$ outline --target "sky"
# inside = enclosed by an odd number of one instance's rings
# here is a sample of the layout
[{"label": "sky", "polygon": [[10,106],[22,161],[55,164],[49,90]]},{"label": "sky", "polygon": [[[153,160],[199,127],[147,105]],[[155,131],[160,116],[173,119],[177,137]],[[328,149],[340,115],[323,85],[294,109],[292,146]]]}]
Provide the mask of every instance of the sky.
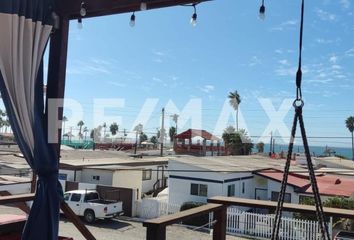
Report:
[{"label": "sky", "polygon": [[[76,20],[70,23],[70,28],[64,114],[69,120],[66,124],[66,132],[72,127],[75,132],[78,120],[83,120],[89,129],[103,123],[117,122],[120,130],[132,131],[137,124],[143,124],[143,131],[152,136],[161,125],[161,109],[165,106],[165,129],[174,124],[170,116],[176,113],[180,115],[178,122],[178,133],[189,128],[202,128],[219,136],[228,125],[235,125],[235,113],[229,105],[227,97],[229,92],[237,90],[242,99],[239,109],[239,128],[245,128],[251,136],[263,136],[263,138],[253,137],[254,142],[268,141],[270,132],[284,140],[289,136],[294,111],[290,105],[295,97],[295,76],[298,59],[300,1],[265,1],[266,17],[263,21],[257,16],[261,1],[231,0],[217,0],[197,5],[197,26],[193,27],[189,22],[194,8],[182,6],[137,12],[135,27],[129,27],[130,13],[89,19],[83,19],[83,29],[78,29]],[[354,90],[354,2],[347,0],[320,0],[316,1],[306,1],[305,10],[303,62],[303,77],[304,117],[308,136],[335,137],[350,137],[349,131],[345,127],[344,119],[354,115],[353,95]],[[350,139],[310,139],[311,145],[350,146]]]}]

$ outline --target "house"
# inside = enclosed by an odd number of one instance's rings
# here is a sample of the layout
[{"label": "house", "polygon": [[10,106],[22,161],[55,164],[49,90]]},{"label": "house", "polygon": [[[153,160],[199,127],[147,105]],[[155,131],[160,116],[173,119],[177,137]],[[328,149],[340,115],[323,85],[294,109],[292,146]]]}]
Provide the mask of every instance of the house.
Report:
[{"label": "house", "polygon": [[[147,193],[153,193],[155,194],[167,186],[166,171],[168,162],[166,158],[148,156],[141,158],[134,158],[125,153],[114,151],[98,151],[76,150],[74,151],[67,151],[60,162],[59,177],[62,180],[111,186],[118,187],[132,188],[137,190],[139,197]],[[76,160],[72,158],[76,156]]]},{"label": "house", "polygon": [[[169,164],[169,202],[172,204],[182,204],[189,201],[204,202],[209,198],[215,196],[234,196],[242,198],[277,201],[283,177],[283,172],[285,161],[284,159],[273,159],[266,157],[255,155],[247,156],[229,156],[207,157],[179,156],[170,159]],[[291,164],[285,198],[285,202],[294,203],[301,203],[305,197],[313,196],[306,167],[296,165],[296,161],[292,161]],[[316,173],[319,190],[322,200],[332,196],[349,197],[353,194],[354,179],[348,177],[333,175],[324,175],[320,169]]]},{"label": "house", "polygon": [[213,135],[205,130],[189,129],[185,131],[176,135],[174,143],[174,150],[176,154],[186,154],[198,156],[203,156],[224,155],[225,149],[221,142],[221,139]]}]

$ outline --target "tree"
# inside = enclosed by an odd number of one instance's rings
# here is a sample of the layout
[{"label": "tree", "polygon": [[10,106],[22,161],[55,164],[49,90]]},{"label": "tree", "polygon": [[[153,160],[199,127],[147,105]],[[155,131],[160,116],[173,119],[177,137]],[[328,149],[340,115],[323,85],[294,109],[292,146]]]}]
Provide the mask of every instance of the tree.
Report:
[{"label": "tree", "polygon": [[140,144],[143,142],[148,140],[148,138],[146,134],[142,132],[141,133],[139,137]]},{"label": "tree", "polygon": [[241,98],[237,91],[233,91],[235,92],[230,92],[228,96],[230,105],[233,107],[236,112],[236,131],[238,131],[238,115],[239,105],[241,102]]},{"label": "tree", "polygon": [[266,145],[262,142],[258,142],[260,143],[257,143],[256,147],[258,151],[258,153],[263,153],[264,151],[264,145]]},{"label": "tree", "polygon": [[173,142],[174,138],[176,134],[176,128],[172,126],[171,128],[170,126],[169,132],[170,142]]},{"label": "tree", "polygon": [[82,138],[82,127],[84,124],[84,123],[81,119],[77,124],[78,127],[79,125],[79,138]]},{"label": "tree", "polygon": [[65,124],[68,120],[69,119],[65,116],[64,115],[62,120],[63,122],[63,134],[65,134]]},{"label": "tree", "polygon": [[116,122],[113,122],[110,126],[110,131],[113,136],[116,135],[119,129],[119,127]]},{"label": "tree", "polygon": [[347,118],[345,122],[346,126],[351,134],[352,142],[352,159],[354,162],[354,138],[353,134],[354,130],[354,117],[352,116],[351,116]]},{"label": "tree", "polygon": [[234,128],[230,126],[224,130],[222,137],[225,143],[226,151],[227,149],[228,154],[233,155],[248,155],[252,152],[253,144],[251,140],[248,136],[248,133],[243,129],[239,129],[241,130],[237,131],[236,132]]},{"label": "tree", "polygon": [[136,132],[136,141],[135,146],[134,153],[135,155],[137,151],[138,139],[138,135],[140,139],[140,134],[141,134],[143,130],[143,126],[142,124],[138,124],[138,125],[134,127],[134,131]]},{"label": "tree", "polygon": [[98,127],[91,130],[90,136],[93,140],[95,142],[100,139],[101,135],[102,126],[98,126]]},{"label": "tree", "polygon": [[87,137],[87,132],[89,131],[87,127],[85,126],[83,130],[84,134],[84,138],[86,141]]},{"label": "tree", "polygon": [[106,135],[106,131],[107,125],[105,121],[102,126],[103,126],[104,130],[104,134],[103,137],[105,141]]},{"label": "tree", "polygon": [[158,138],[156,136],[152,136],[150,139],[150,142],[154,144],[155,146],[158,142]]}]

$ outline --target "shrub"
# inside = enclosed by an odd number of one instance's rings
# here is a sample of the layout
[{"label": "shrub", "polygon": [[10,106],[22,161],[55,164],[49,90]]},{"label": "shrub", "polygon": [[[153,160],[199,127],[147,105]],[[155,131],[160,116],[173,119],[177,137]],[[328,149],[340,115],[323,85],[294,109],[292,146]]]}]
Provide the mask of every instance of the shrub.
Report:
[{"label": "shrub", "polygon": [[[191,218],[187,220],[183,221],[183,224],[195,226],[201,226],[207,224],[209,221],[209,214],[207,213],[196,217]],[[187,202],[183,203],[180,209],[180,211],[182,211],[205,205],[205,203],[197,202]]]}]

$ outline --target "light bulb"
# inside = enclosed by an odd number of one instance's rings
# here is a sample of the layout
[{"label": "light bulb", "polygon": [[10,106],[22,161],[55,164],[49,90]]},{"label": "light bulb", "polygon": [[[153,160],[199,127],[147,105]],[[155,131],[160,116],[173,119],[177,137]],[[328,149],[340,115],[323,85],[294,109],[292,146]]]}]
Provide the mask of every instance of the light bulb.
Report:
[{"label": "light bulb", "polygon": [[259,18],[262,20],[266,19],[265,18],[265,6],[262,4],[261,8],[260,6],[259,14]]},{"label": "light bulb", "polygon": [[135,26],[135,15],[134,12],[131,16],[129,24],[132,28],[133,27]]},{"label": "light bulb", "polygon": [[147,6],[146,2],[141,2],[140,6],[140,10],[143,11],[147,10]]},{"label": "light bulb", "polygon": [[77,25],[78,29],[82,29],[83,27],[82,19],[80,17],[78,20],[78,24]]},{"label": "light bulb", "polygon": [[190,22],[193,27],[195,27],[197,24],[197,15],[198,14],[194,13],[191,18]]}]

